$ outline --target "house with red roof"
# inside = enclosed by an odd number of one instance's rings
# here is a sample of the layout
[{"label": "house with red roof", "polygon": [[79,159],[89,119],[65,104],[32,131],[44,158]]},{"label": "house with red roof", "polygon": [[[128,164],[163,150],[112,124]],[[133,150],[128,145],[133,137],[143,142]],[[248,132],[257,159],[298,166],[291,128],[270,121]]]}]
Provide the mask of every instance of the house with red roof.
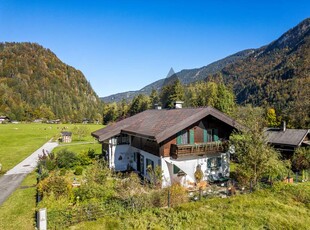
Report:
[{"label": "house with red roof", "polygon": [[229,161],[230,157],[228,149],[228,140],[230,135],[233,131],[242,129],[241,125],[233,119],[225,114],[211,107],[195,108],[183,108],[178,102],[175,109],[154,109],[145,111],[96,131],[91,134],[102,144],[102,150],[106,153],[106,157],[109,167],[117,171],[125,171],[131,168],[145,178],[149,178],[148,172],[147,168],[159,166],[163,173],[162,184],[163,188],[174,183],[180,183],[185,187],[195,182],[195,171],[199,168],[203,173],[203,180],[207,180],[212,176],[214,178],[229,177]]}]

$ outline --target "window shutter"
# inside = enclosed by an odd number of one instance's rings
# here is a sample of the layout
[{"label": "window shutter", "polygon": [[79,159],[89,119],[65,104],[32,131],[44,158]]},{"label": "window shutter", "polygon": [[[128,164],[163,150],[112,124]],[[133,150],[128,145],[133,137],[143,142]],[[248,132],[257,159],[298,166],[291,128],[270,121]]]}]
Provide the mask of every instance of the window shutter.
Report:
[{"label": "window shutter", "polygon": [[218,133],[218,129],[213,129],[213,141],[218,141],[219,140]]},{"label": "window shutter", "polygon": [[203,131],[203,138],[204,142],[208,142],[208,136],[207,131],[205,128]]},{"label": "window shutter", "polygon": [[178,145],[182,144],[182,134],[180,131],[177,135],[177,143]]},{"label": "window shutter", "polygon": [[190,144],[194,144],[194,129],[190,129]]}]

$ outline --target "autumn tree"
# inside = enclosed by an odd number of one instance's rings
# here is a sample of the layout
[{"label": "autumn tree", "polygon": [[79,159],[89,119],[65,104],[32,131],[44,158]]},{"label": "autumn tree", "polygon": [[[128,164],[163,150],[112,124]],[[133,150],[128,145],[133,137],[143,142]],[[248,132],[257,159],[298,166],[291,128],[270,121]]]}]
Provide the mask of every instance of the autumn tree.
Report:
[{"label": "autumn tree", "polygon": [[275,127],[279,126],[280,122],[278,120],[275,109],[273,108],[269,108],[268,110],[267,108],[266,119],[266,120],[268,127]]}]

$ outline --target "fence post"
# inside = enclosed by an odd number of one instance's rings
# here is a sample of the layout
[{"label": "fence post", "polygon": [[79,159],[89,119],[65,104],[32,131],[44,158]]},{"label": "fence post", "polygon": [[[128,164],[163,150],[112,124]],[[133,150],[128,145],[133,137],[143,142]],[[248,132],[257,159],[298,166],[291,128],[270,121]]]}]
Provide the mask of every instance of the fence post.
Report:
[{"label": "fence post", "polygon": [[37,226],[39,230],[47,230],[47,212],[46,208],[41,208],[37,213]]},{"label": "fence post", "polygon": [[168,189],[168,209],[170,206],[170,189]]},{"label": "fence post", "polygon": [[250,182],[250,192],[252,192],[252,179]]}]

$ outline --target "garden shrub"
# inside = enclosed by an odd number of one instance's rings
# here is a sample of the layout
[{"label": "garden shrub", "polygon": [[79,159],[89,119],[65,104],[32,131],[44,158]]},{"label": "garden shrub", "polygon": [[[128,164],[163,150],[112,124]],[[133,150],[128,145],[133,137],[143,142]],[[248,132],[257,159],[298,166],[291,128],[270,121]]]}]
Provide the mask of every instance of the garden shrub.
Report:
[{"label": "garden shrub", "polygon": [[83,167],[79,166],[78,165],[75,169],[75,170],[74,174],[77,175],[82,175],[83,171]]},{"label": "garden shrub", "polygon": [[92,163],[92,159],[89,157],[88,152],[84,151],[83,151],[77,155],[78,158],[81,165],[88,165]]},{"label": "garden shrub", "polygon": [[65,176],[67,172],[68,171],[64,168],[61,168],[59,172],[60,177],[61,176]]},{"label": "garden shrub", "polygon": [[164,189],[163,190],[164,194],[166,194],[167,199],[164,199],[164,205],[167,206],[168,206],[168,191],[170,195],[170,202],[169,206],[172,207],[176,206],[182,203],[188,202],[189,200],[188,194],[185,188],[181,185],[177,183],[173,184],[171,186]]},{"label": "garden shrub", "polygon": [[72,168],[79,164],[79,160],[77,156],[74,152],[69,151],[65,149],[60,151],[59,151],[56,158],[57,166],[60,168],[64,168],[69,169],[67,168]]},{"label": "garden shrub", "polygon": [[46,169],[50,171],[54,169],[55,169],[56,165],[56,162],[55,161],[50,159],[46,159],[45,161],[45,165]]},{"label": "garden shrub", "polygon": [[87,153],[89,158],[93,159],[96,158],[97,154],[96,154],[94,149],[89,149]]},{"label": "garden shrub", "polygon": [[38,192],[43,196],[52,194],[57,198],[61,196],[71,196],[72,188],[72,187],[66,179],[60,176],[53,175],[39,182],[38,187]]},{"label": "garden shrub", "polygon": [[76,200],[78,196],[81,202],[90,200],[105,201],[113,196],[113,190],[109,184],[97,184],[92,181],[90,182],[84,183],[76,190],[74,190],[74,195]]}]

